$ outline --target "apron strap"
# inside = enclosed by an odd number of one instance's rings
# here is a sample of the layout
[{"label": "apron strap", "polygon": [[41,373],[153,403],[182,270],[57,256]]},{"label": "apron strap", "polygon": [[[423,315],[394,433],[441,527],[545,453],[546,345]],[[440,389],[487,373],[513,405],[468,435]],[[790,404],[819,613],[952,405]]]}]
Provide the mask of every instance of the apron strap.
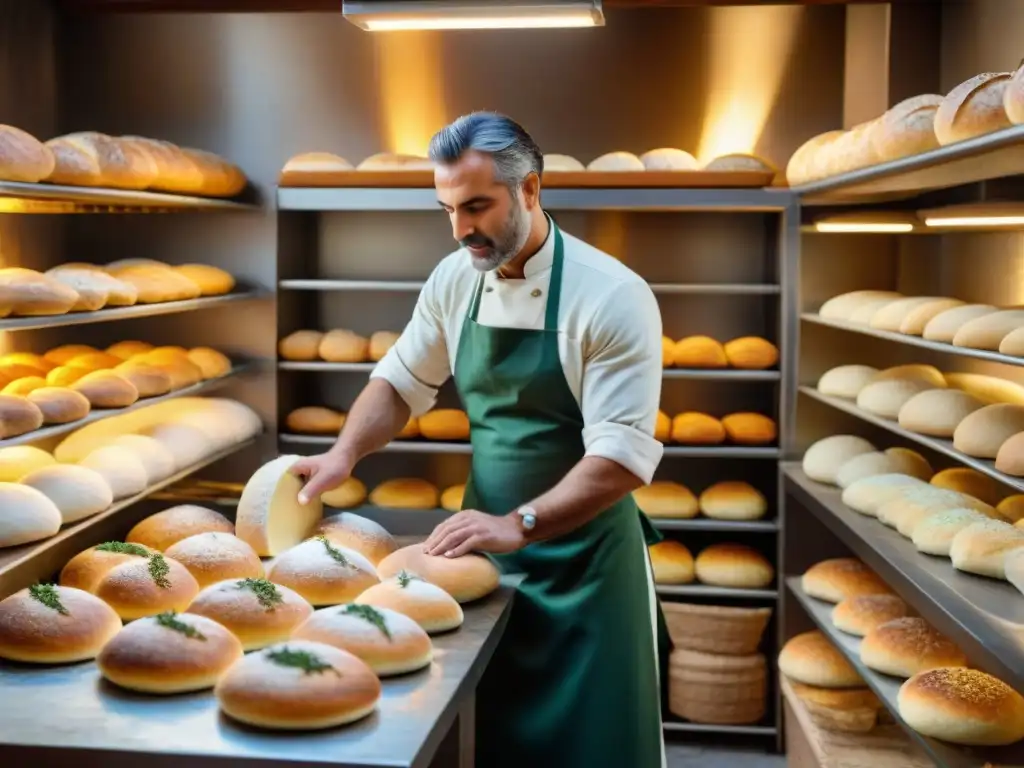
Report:
[{"label": "apron strap", "polygon": [[562,234],[553,220],[549,217],[550,225],[553,229],[554,240],[554,250],[545,315],[545,331],[557,331],[558,323],[564,256],[564,246]]},{"label": "apron strap", "polygon": [[476,322],[478,314],[484,282],[484,275],[482,272],[477,279],[474,294],[471,303],[467,318],[470,321]]}]

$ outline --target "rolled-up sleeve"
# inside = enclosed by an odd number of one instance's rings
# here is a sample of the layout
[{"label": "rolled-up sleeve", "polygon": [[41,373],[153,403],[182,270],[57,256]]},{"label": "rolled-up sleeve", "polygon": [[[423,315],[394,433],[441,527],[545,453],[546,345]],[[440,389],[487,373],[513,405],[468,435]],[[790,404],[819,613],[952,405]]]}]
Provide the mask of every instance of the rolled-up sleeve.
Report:
[{"label": "rolled-up sleeve", "polygon": [[581,408],[584,421],[583,439],[587,456],[598,456],[617,462],[647,484],[651,482],[663,454],[663,445],[653,437],[661,395],[662,377],[661,341],[662,325],[659,307],[653,293],[645,282],[634,281],[619,285],[604,299],[588,330],[581,390]]},{"label": "rolled-up sleeve", "polygon": [[410,408],[412,417],[419,416],[431,409],[436,402],[438,390],[451,375],[451,371],[441,307],[439,301],[443,276],[441,269],[435,269],[421,291],[411,318],[396,342],[374,368],[369,378],[386,379]]}]

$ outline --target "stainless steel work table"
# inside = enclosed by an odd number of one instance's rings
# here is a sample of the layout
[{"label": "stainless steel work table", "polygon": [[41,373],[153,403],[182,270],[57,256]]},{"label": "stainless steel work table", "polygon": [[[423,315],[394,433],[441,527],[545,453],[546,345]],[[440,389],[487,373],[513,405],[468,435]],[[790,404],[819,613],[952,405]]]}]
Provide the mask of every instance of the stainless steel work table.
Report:
[{"label": "stainless steel work table", "polygon": [[295,733],[263,731],[244,727],[222,715],[211,692],[164,697],[130,694],[103,681],[93,662],[59,668],[0,665],[0,762],[7,767],[38,765],[48,768],[118,768],[142,765],[152,768],[306,768],[325,766],[348,768],[455,766],[469,768],[473,765],[474,693],[507,623],[516,579],[506,579],[497,591],[481,601],[464,606],[465,622],[459,630],[434,637],[435,659],[430,667],[415,674],[383,679],[383,695],[377,712],[358,723],[328,731]]}]

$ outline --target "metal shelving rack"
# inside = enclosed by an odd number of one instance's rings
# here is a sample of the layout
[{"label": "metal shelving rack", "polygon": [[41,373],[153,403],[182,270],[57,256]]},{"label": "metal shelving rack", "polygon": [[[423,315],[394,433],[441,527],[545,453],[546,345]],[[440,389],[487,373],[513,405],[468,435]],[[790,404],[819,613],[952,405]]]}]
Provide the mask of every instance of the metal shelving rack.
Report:
[{"label": "metal shelving rack", "polygon": [[[650,285],[659,300],[737,302],[759,299],[773,308],[761,334],[775,341],[780,349],[779,369],[766,371],[665,369],[665,382],[723,382],[745,387],[774,387],[773,401],[779,434],[777,446],[666,446],[663,464],[667,477],[678,474],[679,458],[729,463],[731,479],[744,478],[758,462],[771,462],[770,473],[774,481],[778,461],[794,437],[795,362],[794,327],[799,238],[799,215],[793,198],[786,189],[590,189],[544,189],[543,203],[557,217],[609,211],[640,214],[701,213],[762,214],[770,223],[762,252],[721,254],[732,260],[752,260],[771,273],[770,279],[674,282],[651,280]],[[279,188],[276,193],[282,232],[279,251],[279,338],[301,327],[311,328],[309,304],[324,300],[336,307],[367,294],[380,303],[401,302],[410,307],[426,276],[381,279],[362,264],[376,255],[350,256],[333,240],[327,218],[340,214],[360,217],[437,211],[435,190],[426,188]],[[772,503],[779,511],[760,521],[738,522],[701,519],[653,521],[670,536],[694,535],[714,540],[759,542],[777,564],[781,580],[781,533],[784,523],[780,503]],[[773,605],[777,616],[766,638],[766,655],[773,659],[778,640],[772,631],[781,625],[781,587],[746,590],[694,584],[679,586],[659,585],[656,590],[662,599],[716,600],[728,605]],[[778,684],[772,684],[769,722],[747,726],[717,726],[682,722],[666,714],[665,732],[686,732],[769,738],[781,749],[781,699]],[[433,443],[422,440],[396,440],[384,449],[381,461],[402,463],[420,453],[426,461],[439,461],[448,456],[468,461],[469,443]],[[398,510],[363,507],[354,510],[401,532],[428,533],[445,511]],[[353,386],[371,372],[374,364],[278,361],[278,371],[307,376],[323,375],[342,376],[346,386]],[[333,443],[333,436],[278,433],[282,451],[315,452]],[[304,386],[279,385],[280,422],[290,407],[320,404],[295,397]],[[674,338],[699,332],[686,327],[665,329]],[[292,318],[284,317],[289,299],[293,301]],[[333,268],[323,265],[323,258],[334,259]],[[391,238],[381,249],[396,248]],[[298,315],[308,319],[303,323],[294,322]],[[776,497],[781,500],[781,487],[776,486]],[[316,238],[304,233],[318,231]]]},{"label": "metal shelving rack", "polygon": [[[1024,492],[1024,480],[995,470],[993,462],[969,457],[954,448],[951,441],[918,434],[857,407],[855,402],[817,392],[817,377],[836,364],[863,363],[881,368],[905,362],[925,362],[946,370],[974,371],[1020,381],[1024,359],[983,350],[968,349],[818,316],[817,307],[829,297],[858,288],[902,289],[906,295],[947,295],[973,302],[998,304],[1014,282],[1005,273],[964,280],[968,262],[990,254],[993,243],[982,234],[993,230],[981,224],[975,228],[935,228],[932,238],[917,238],[922,226],[904,234],[821,234],[808,227],[800,251],[801,304],[791,319],[799,345],[796,439],[780,467],[780,485],[785,496],[785,551],[784,638],[817,626],[846,656],[912,740],[943,768],[979,768],[989,764],[1024,765],[1024,743],[993,750],[959,746],[921,736],[900,720],[896,696],[901,681],[871,671],[859,661],[859,640],[835,630],[830,619],[831,607],[804,594],[798,576],[812,564],[827,557],[853,554],[873,569],[928,622],[963,648],[973,666],[992,674],[1024,693],[1024,597],[1009,583],[957,571],[948,559],[923,555],[900,533],[842,505],[840,489],[813,481],[802,471],[800,457],[809,444],[831,434],[862,434],[881,448],[901,444],[922,451],[937,469],[947,466],[967,466],[999,482],[1008,492]],[[829,206],[829,213],[854,210],[853,205],[871,204],[870,210],[929,208],[1007,192],[1019,201],[1019,176],[1024,173],[1024,126],[1016,126],[921,154],[792,188],[801,206]],[[984,272],[997,272],[989,260]]]}]

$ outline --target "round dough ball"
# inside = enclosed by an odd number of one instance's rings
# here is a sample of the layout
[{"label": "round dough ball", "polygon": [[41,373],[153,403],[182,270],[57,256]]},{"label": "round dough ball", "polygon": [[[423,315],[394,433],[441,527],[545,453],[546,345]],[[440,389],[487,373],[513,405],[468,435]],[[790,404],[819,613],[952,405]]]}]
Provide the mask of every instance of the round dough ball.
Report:
[{"label": "round dough ball", "polygon": [[800,683],[823,688],[849,688],[862,687],[864,682],[857,672],[838,649],[819,630],[813,630],[795,636],[786,642],[779,654],[778,660],[779,670],[787,677]]},{"label": "round dough ball", "polygon": [[199,592],[199,586],[195,579],[182,564],[156,553],[145,559],[133,558],[110,569],[100,578],[94,593],[110,605],[124,621],[128,621],[158,614],[167,611],[184,611]]},{"label": "round dough ball", "polygon": [[380,361],[397,342],[400,337],[400,333],[389,331],[377,331],[370,336],[369,343],[369,354],[370,360],[375,362]]},{"label": "round dough ball", "polygon": [[654,434],[655,439],[662,443],[666,443],[671,440],[672,426],[672,419],[665,413],[659,410],[656,415]]},{"label": "round dough ball", "polygon": [[758,337],[740,337],[727,342],[723,348],[729,365],[736,369],[761,370],[770,368],[778,363],[779,355],[778,347],[765,339]]},{"label": "round dough ball", "polygon": [[738,172],[777,173],[777,168],[765,159],[754,155],[742,153],[731,153],[716,157],[704,166],[704,170],[719,172]]},{"label": "round dough ball", "polygon": [[343,509],[357,506],[363,503],[367,497],[367,490],[365,485],[355,477],[349,477],[336,487],[321,494],[321,500],[323,504],[333,508]]},{"label": "round dough ball", "polygon": [[64,524],[75,522],[103,511],[113,504],[113,491],[102,475],[85,467],[73,465],[55,465],[39,468],[20,479],[21,484],[38,490],[51,500],[60,512]]},{"label": "round dough ball", "polygon": [[740,445],[765,445],[775,442],[777,435],[777,429],[775,421],[771,418],[757,413],[741,412],[730,414],[722,418],[721,422],[728,438],[731,442]]},{"label": "round dough ball", "polygon": [[189,613],[204,616],[221,624],[239,638],[246,652],[287,640],[295,629],[313,613],[313,607],[295,591],[262,578],[224,580],[205,587],[192,602],[188,609]]},{"label": "round dough ball", "polygon": [[679,542],[674,540],[665,540],[649,546],[649,555],[655,583],[659,584],[678,585],[691,583],[695,577],[695,565],[693,557],[689,549]]},{"label": "round dough ball", "polygon": [[65,664],[93,659],[100,651],[121,629],[123,623],[111,607],[91,594],[80,589],[46,584],[38,584],[19,591],[0,601],[0,658],[22,663],[45,664]]},{"label": "round dough ball", "polygon": [[174,506],[149,516],[138,523],[129,531],[126,541],[145,545],[159,551],[164,551],[174,544],[192,536],[203,533],[217,533],[234,534],[234,524],[223,515],[213,510],[200,506],[187,504]]},{"label": "round dough ball", "polygon": [[350,602],[367,589],[380,581],[372,563],[361,554],[351,549],[335,546],[326,537],[320,536],[302,542],[279,555],[267,569],[267,578],[274,583],[289,587],[298,593],[314,606],[335,605]]},{"label": "round dough ball", "polygon": [[237,578],[261,578],[265,575],[262,561],[250,546],[232,534],[220,532],[208,532],[197,534],[178,541],[166,549],[166,555],[184,565],[195,578],[201,589],[212,584],[228,579]]},{"label": "round dough ball", "polygon": [[614,172],[629,171],[642,171],[646,170],[644,163],[634,154],[623,151],[617,151],[602,155],[590,162],[587,167],[588,171]]},{"label": "round dough ball", "polygon": [[802,469],[809,478],[818,482],[836,485],[839,469],[851,459],[862,454],[876,452],[875,446],[863,438],[852,435],[835,435],[818,440],[807,449],[802,460]]},{"label": "round dough ball", "polygon": [[316,535],[322,535],[336,546],[353,550],[360,553],[375,567],[386,557],[397,550],[398,546],[391,534],[382,526],[371,519],[349,512],[343,512],[323,519],[316,528]]},{"label": "round dough ball", "polygon": [[364,362],[368,359],[369,349],[369,340],[351,331],[343,329],[336,329],[327,332],[321,340],[318,351],[319,357],[327,362],[352,363]]},{"label": "round dough ball", "polygon": [[543,155],[543,168],[544,172],[576,172],[585,171],[586,167],[576,158],[568,155],[555,153]]},{"label": "round dough ball", "polygon": [[724,520],[737,520],[748,521],[761,519],[766,514],[768,506],[767,500],[761,492],[744,481],[723,481],[713,485],[703,491],[699,499],[700,511],[709,518]]},{"label": "round dough ball", "polygon": [[801,580],[802,588],[807,595],[831,603],[839,603],[849,598],[863,595],[884,594],[892,594],[892,591],[884,581],[861,561],[855,558],[844,557],[823,560],[810,567],[803,575]]},{"label": "round dough ball", "polygon": [[772,582],[775,575],[774,568],[764,556],[752,548],[736,544],[714,544],[702,550],[695,560],[695,569],[697,580],[704,584],[722,587],[749,589],[767,588]]},{"label": "round dough ball", "polygon": [[860,648],[860,658],[868,668],[896,677],[908,678],[917,673],[936,668],[965,666],[967,662],[966,655],[959,647],[932,627],[923,619],[916,617],[903,617],[891,620],[872,629],[865,635]]},{"label": "round dough ball", "polygon": [[430,555],[424,552],[421,544],[414,544],[397,550],[383,559],[377,566],[377,572],[382,579],[390,578],[405,570],[441,587],[460,603],[468,603],[485,597],[498,588],[500,581],[500,572],[489,558],[476,554],[469,554],[454,558]]},{"label": "round dough ball", "polygon": [[667,519],[690,519],[696,517],[699,511],[698,500],[688,488],[681,484],[669,481],[655,481],[646,486],[642,486],[633,491],[633,497],[640,510],[650,518]]},{"label": "round dough ball", "polygon": [[356,603],[392,609],[411,617],[430,635],[455,630],[463,623],[464,613],[460,604],[447,592],[435,584],[429,583],[419,576],[403,570],[391,578],[386,578],[380,583],[369,588],[355,599]]},{"label": "round dough ball", "polygon": [[863,636],[880,625],[892,620],[913,615],[909,606],[898,596],[890,594],[870,594],[851,597],[843,600],[834,607],[831,614],[832,623],[837,629],[855,636]]},{"label": "round dough ball", "polygon": [[657,148],[646,152],[639,158],[646,171],[691,171],[699,169],[699,162],[688,152],[675,148]]}]

